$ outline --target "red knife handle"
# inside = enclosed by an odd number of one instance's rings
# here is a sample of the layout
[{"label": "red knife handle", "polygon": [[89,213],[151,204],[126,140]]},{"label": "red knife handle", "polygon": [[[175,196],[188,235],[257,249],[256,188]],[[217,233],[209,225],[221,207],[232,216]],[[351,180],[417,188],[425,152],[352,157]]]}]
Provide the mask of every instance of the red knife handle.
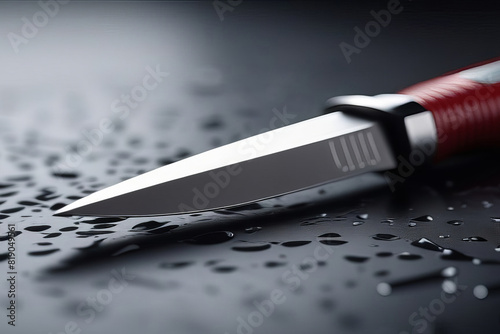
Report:
[{"label": "red knife handle", "polygon": [[414,100],[426,109],[432,112],[437,132],[437,145],[434,160],[440,160],[453,154],[499,144],[500,140],[500,57],[433,79],[416,84],[398,93],[411,96]]}]

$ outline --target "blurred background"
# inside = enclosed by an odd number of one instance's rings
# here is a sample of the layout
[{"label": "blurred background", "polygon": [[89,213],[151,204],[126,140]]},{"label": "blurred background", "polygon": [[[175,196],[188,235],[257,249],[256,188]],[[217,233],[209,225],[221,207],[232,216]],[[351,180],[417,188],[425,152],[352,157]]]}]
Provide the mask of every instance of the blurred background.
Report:
[{"label": "blurred background", "polygon": [[[368,175],[239,208],[186,216],[122,219],[52,217],[53,211],[94,191],[186,157],[267,130],[277,111],[287,111],[293,123],[322,114],[323,102],[335,95],[392,93],[417,82],[500,55],[500,8],[495,1],[354,1],[336,2],[296,1],[50,1],[0,1],[0,297],[3,313],[8,314],[9,302],[7,225],[16,226],[16,264],[17,268],[16,327],[9,325],[7,316],[1,316],[1,333],[275,333],[469,333],[475,331],[497,334],[500,327],[500,281],[500,178],[496,151],[469,154],[416,174],[393,193],[380,175]],[[383,27],[362,43],[357,35],[382,12],[391,13]],[[346,44],[356,50],[346,55]],[[424,237],[440,246],[421,241]],[[441,249],[453,249],[451,256]]]}]

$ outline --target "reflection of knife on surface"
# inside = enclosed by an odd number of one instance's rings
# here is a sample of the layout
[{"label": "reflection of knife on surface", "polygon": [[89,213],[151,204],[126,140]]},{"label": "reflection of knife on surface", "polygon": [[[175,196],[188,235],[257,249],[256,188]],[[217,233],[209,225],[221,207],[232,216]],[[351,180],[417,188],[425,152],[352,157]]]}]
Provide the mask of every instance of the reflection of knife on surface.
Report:
[{"label": "reflection of knife on surface", "polygon": [[391,188],[403,181],[409,169],[422,164],[427,160],[439,160],[462,151],[488,146],[500,140],[500,60],[496,59],[412,86],[398,93],[373,96],[342,96],[327,100],[327,114],[268,132],[269,141],[249,155],[243,149],[254,137],[235,142],[162,167],[91,194],[57,211],[55,215],[124,216],[146,216],[180,214],[225,208],[269,198],[367,172],[394,170],[385,174]]}]

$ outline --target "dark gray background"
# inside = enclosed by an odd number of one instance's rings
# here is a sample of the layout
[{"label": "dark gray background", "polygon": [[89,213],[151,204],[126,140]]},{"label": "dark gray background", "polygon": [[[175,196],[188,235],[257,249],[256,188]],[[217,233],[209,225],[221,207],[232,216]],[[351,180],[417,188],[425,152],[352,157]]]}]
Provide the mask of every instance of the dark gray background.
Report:
[{"label": "dark gray background", "polygon": [[[252,333],[398,333],[424,329],[408,321],[412,314],[442,298],[442,279],[415,280],[384,297],[376,292],[377,283],[419,278],[452,265],[460,270],[454,281],[461,290],[459,296],[426,322],[424,333],[498,333],[500,317],[498,291],[492,291],[484,301],[473,296],[474,286],[498,284],[499,266],[484,260],[499,261],[500,225],[493,218],[500,217],[500,179],[496,152],[482,152],[459,157],[414,175],[393,194],[381,176],[369,175],[229,211],[190,216],[125,219],[118,221],[52,217],[53,210],[93,191],[192,154],[261,132],[269,123],[275,108],[297,115],[294,122],[320,115],[325,99],[336,95],[392,93],[412,84],[500,54],[498,10],[494,2],[442,2],[402,1],[403,11],[393,16],[391,22],[348,64],[339,48],[341,42],[353,43],[355,25],[361,27],[373,19],[369,11],[387,9],[386,1],[342,3],[244,1],[220,20],[210,1],[192,2],[69,2],[15,54],[7,37],[10,32],[20,34],[24,16],[29,19],[41,9],[36,2],[0,2],[1,61],[0,92],[0,236],[5,236],[9,222],[17,226],[18,308],[16,329],[8,326],[4,314],[0,323],[1,333],[60,333],[72,321],[85,333],[238,333],[239,318],[247,320],[257,309],[254,304],[269,299],[274,288],[283,292],[286,298],[260,326],[249,328]],[[171,73],[125,120],[116,119],[110,104],[142,82],[148,66]],[[124,269],[136,277],[89,321],[76,310],[84,301],[103,293],[112,277],[111,271]],[[324,262],[310,262],[296,290],[283,277],[323,245],[317,237],[326,233],[338,233],[345,244],[328,247],[334,251]],[[67,167],[62,175],[53,173],[88,140],[83,132],[97,129],[103,117],[112,119],[115,127],[71,168]],[[442,260],[439,253],[410,245],[421,236],[484,261],[480,265],[467,261]],[[4,313],[8,301],[6,241],[0,241],[1,268],[0,301]],[[210,238],[216,244],[204,245],[182,242],[211,231],[227,231],[235,234],[230,240]],[[378,233],[391,234],[400,238],[393,241],[374,240],[372,236]],[[255,245],[268,249],[242,253],[231,248]],[[408,225],[413,218],[430,215],[434,220]],[[399,258],[404,251],[422,257],[411,261]],[[488,241],[471,243],[461,239],[479,235]],[[287,247],[287,241],[311,241],[301,247]],[[263,228],[251,234],[245,229],[254,227]],[[461,220],[461,225],[446,224],[452,220]]]}]

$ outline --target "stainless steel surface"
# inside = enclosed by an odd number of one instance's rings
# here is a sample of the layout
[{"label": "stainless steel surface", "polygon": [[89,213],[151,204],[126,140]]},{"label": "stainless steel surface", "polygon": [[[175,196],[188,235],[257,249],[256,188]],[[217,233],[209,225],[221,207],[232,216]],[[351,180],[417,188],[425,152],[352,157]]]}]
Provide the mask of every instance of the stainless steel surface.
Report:
[{"label": "stainless steel surface", "polygon": [[379,124],[344,114],[340,112],[335,112],[264,133],[214,149],[157,169],[96,192],[57,211],[57,215],[96,216],[150,216],[189,213],[225,208],[244,204],[281,195],[367,172],[380,171],[395,167],[395,160]]},{"label": "stainless steel surface", "polygon": [[422,150],[426,153],[427,159],[431,159],[438,143],[437,132],[433,116],[431,111],[425,111],[414,115],[406,116],[404,120],[409,140],[412,150]]}]

